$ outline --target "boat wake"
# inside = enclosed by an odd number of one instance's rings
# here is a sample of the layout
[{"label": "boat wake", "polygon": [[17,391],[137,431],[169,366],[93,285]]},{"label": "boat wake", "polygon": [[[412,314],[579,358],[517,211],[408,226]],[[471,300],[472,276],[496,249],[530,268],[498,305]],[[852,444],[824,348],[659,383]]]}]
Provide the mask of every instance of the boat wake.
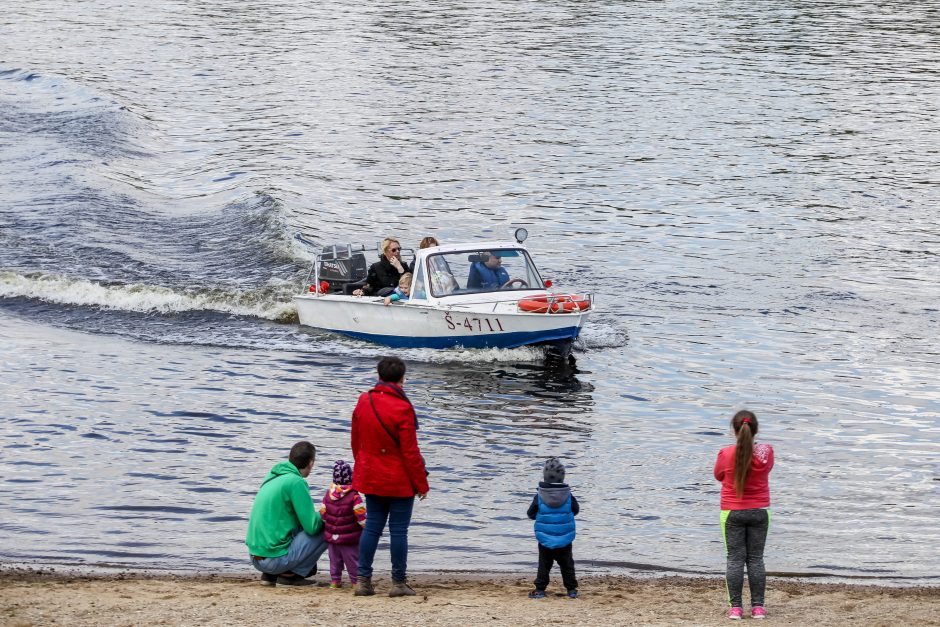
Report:
[{"label": "boat wake", "polygon": [[297,314],[291,298],[296,289],[295,283],[285,280],[271,280],[265,287],[247,290],[197,287],[183,289],[141,284],[107,284],[84,279],[75,279],[60,275],[40,273],[21,274],[8,271],[0,273],[0,299],[24,298],[62,305],[89,307],[107,310],[157,314],[171,314],[194,311],[209,311],[265,319],[282,323],[297,323]]}]

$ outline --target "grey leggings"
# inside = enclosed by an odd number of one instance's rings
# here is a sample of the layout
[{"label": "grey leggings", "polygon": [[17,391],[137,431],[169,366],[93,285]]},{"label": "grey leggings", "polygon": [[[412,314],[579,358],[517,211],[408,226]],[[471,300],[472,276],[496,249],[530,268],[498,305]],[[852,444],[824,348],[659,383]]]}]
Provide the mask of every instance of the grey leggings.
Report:
[{"label": "grey leggings", "polygon": [[727,552],[726,581],[729,598],[729,606],[734,607],[743,607],[742,596],[744,569],[746,562],[751,601],[751,607],[763,606],[766,582],[766,574],[763,556],[766,538],[770,522],[770,512],[766,509],[748,509],[746,510],[725,510],[721,512],[722,527]]}]

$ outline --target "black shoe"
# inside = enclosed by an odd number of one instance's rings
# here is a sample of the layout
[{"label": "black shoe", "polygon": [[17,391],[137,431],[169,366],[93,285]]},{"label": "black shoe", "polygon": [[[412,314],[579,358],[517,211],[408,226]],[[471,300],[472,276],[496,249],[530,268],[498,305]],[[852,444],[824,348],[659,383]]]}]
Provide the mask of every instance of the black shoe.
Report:
[{"label": "black shoe", "polygon": [[261,584],[267,586],[275,586],[277,582],[278,576],[273,574],[263,573],[261,575]]},{"label": "black shoe", "polygon": [[308,586],[315,585],[314,581],[299,576],[287,577],[282,575],[277,577],[276,582],[278,586]]}]

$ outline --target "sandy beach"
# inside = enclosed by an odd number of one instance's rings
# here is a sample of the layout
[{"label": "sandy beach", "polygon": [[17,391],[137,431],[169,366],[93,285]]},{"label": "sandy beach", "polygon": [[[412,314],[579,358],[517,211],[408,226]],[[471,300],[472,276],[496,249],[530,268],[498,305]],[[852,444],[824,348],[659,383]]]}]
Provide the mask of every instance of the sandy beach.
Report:
[{"label": "sandy beach", "polygon": [[[394,600],[385,596],[391,582],[377,577],[377,596],[356,599],[349,588],[333,591],[323,585],[304,587],[264,587],[252,576],[185,576],[126,573],[103,575],[77,575],[58,572],[6,568],[0,572],[0,624],[5,626],[62,625],[286,625],[464,625],[495,624],[532,625],[556,624],[629,625],[687,624],[704,625],[728,624],[722,604],[723,580],[676,577],[643,579],[615,576],[589,576],[581,579],[581,599],[571,600],[561,596],[560,585],[553,583],[548,599],[533,601],[525,597],[531,586],[528,578],[499,576],[490,578],[460,574],[420,575],[412,579],[418,596]],[[830,625],[940,625],[940,588],[900,588],[771,580],[768,587],[768,620],[777,625],[825,624]]]}]

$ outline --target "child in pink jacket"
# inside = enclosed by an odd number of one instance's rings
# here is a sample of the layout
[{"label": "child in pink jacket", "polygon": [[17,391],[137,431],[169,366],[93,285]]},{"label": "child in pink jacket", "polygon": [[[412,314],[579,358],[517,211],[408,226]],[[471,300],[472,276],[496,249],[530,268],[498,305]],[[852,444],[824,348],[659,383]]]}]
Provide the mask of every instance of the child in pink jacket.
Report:
[{"label": "child in pink jacket", "polygon": [[762,619],[766,616],[764,605],[766,574],[763,555],[770,519],[770,503],[769,474],[774,464],[773,448],[767,444],[755,444],[754,439],[758,431],[758,422],[755,414],[745,409],[736,413],[731,422],[737,444],[723,448],[719,452],[714,469],[714,478],[721,482],[721,522],[727,553],[726,578],[729,600],[728,618],[737,620],[743,617],[742,589],[745,563],[750,588],[751,618]]},{"label": "child in pink jacket", "polygon": [[333,482],[324,497],[319,511],[324,523],[324,538],[328,545],[331,579],[330,588],[342,588],[342,574],[344,565],[350,581],[354,586],[357,582],[359,549],[359,541],[366,518],[366,507],[360,494],[352,488],[353,469],[344,460],[337,460],[333,468]]}]

